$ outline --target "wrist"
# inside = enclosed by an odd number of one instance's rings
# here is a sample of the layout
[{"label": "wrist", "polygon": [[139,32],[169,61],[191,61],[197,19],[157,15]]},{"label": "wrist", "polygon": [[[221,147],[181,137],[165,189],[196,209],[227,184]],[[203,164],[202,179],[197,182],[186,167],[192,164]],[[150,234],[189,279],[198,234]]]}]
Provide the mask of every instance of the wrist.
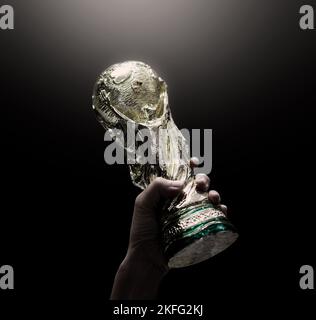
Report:
[{"label": "wrist", "polygon": [[125,258],[122,263],[122,267],[131,267],[131,266],[149,269],[157,274],[165,275],[169,270],[167,262],[164,256],[160,247],[154,246],[143,245],[138,245],[129,247]]},{"label": "wrist", "polygon": [[118,300],[136,300],[155,299],[157,295],[161,281],[169,269],[166,264],[159,264],[153,261],[148,254],[145,254],[147,250],[145,249],[139,250],[139,248],[129,248],[127,255],[121,264],[116,275],[111,295],[111,299]]}]

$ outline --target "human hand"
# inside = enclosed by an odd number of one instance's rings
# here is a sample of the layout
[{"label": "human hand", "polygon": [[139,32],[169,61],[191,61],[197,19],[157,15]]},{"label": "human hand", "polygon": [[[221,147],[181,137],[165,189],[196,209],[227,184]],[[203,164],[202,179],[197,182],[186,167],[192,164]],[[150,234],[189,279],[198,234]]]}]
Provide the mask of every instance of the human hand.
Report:
[{"label": "human hand", "polygon": [[[166,258],[164,256],[160,238],[159,225],[159,215],[166,200],[174,198],[181,192],[185,184],[180,181],[173,181],[158,177],[142,192],[137,197],[135,202],[128,249],[127,254],[119,269],[114,282],[111,299],[150,299],[154,298],[158,289],[161,280],[168,271],[168,266]],[[225,214],[227,214],[227,207],[221,203],[220,194],[216,191],[212,190],[208,192],[208,198],[215,208],[219,209]],[[209,189],[210,179],[204,174],[198,174],[195,179],[197,191],[205,192]]]}]

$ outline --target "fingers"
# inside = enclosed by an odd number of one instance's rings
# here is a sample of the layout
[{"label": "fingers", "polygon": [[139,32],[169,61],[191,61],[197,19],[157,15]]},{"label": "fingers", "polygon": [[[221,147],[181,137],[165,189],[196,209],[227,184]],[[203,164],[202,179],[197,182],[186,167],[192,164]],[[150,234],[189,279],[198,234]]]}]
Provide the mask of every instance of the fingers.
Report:
[{"label": "fingers", "polygon": [[221,200],[220,197],[219,193],[217,191],[213,190],[211,190],[210,192],[209,190],[208,197],[209,199],[213,205],[219,205]]},{"label": "fingers", "polygon": [[226,215],[227,215],[227,206],[222,204],[220,204],[221,198],[220,200],[220,196],[218,192],[214,190],[210,190],[208,194],[208,197],[210,201],[214,206],[216,208],[220,210]]},{"label": "fingers", "polygon": [[[195,181],[197,186],[197,190],[200,191],[204,192],[208,190],[209,188],[210,180],[208,176],[204,174],[197,174],[195,178]],[[190,160],[190,166],[192,169],[198,166],[199,162],[199,159],[196,157],[192,157]]]},{"label": "fingers", "polygon": [[[170,199],[176,196],[180,193],[184,186],[184,181],[174,181],[165,179],[161,177],[157,177],[136,199],[135,204],[140,207],[153,208],[153,209],[157,207],[162,199]],[[197,190],[202,192],[206,192],[209,188],[210,180],[208,176],[204,174],[197,174],[195,178],[196,186]],[[211,203],[217,208],[222,211],[226,215],[227,213],[227,208],[224,204],[220,204],[221,200],[219,193],[215,190],[211,190],[208,194],[208,198]],[[192,168],[197,165],[199,161],[197,158],[193,157],[190,161],[190,165]]]},{"label": "fingers", "polygon": [[199,163],[199,159],[196,157],[192,157],[190,160],[190,167],[193,168],[197,167]]},{"label": "fingers", "polygon": [[[214,190],[210,190],[208,194],[208,198],[213,205],[220,210],[226,215],[227,215],[227,206],[219,203],[222,201],[218,192]],[[204,192],[208,191],[210,183],[210,180],[208,176],[204,174],[197,174],[195,179],[196,183],[196,187],[198,191]],[[190,166],[192,169],[198,166],[199,164],[199,159],[196,157],[192,157],[190,160]]]},{"label": "fingers", "polygon": [[222,204],[221,203],[218,207],[227,217],[227,206]]},{"label": "fingers", "polygon": [[204,174],[197,174],[195,179],[197,190],[200,191],[204,192],[208,191],[210,183],[210,180],[208,176]]},{"label": "fingers", "polygon": [[[210,181],[209,177],[207,175],[203,174],[197,174],[195,178],[195,180],[197,188],[198,191],[205,192],[209,189]],[[198,166],[199,162],[199,159],[196,157],[192,157],[190,160],[190,166],[192,169]]]},{"label": "fingers", "polygon": [[157,177],[142,193],[138,195],[136,199],[135,204],[142,207],[152,208],[156,208],[156,206],[160,203],[161,199],[167,199],[175,197],[176,195],[180,193],[184,186],[184,181],[175,181],[169,180],[159,177]]}]

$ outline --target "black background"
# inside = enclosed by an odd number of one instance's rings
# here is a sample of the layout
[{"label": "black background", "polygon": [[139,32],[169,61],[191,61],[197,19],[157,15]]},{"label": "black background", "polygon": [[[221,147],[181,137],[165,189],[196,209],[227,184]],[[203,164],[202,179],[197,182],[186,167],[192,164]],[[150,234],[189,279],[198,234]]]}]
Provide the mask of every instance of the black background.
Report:
[{"label": "black background", "polygon": [[97,122],[91,108],[92,87],[100,72],[113,63],[126,60],[141,60],[151,65],[168,83],[170,104],[175,121],[179,128],[213,128],[213,169],[210,175],[213,188],[219,191],[240,234],[238,242],[217,257],[192,267],[170,271],[162,285],[159,298],[174,301],[204,301],[212,305],[225,301],[228,306],[236,300],[244,313],[253,303],[268,311],[272,305],[281,306],[280,300],[286,300],[288,309],[309,301],[313,293],[299,289],[299,267],[304,264],[316,265],[315,257],[314,190],[314,111],[316,99],[316,31],[302,31],[299,27],[299,9],[303,1],[218,0],[210,1],[36,1],[25,1],[6,1],[15,8],[15,31],[0,31],[1,153],[1,186],[0,265],[11,264],[15,271],[15,291],[0,292],[0,301],[23,304],[23,310],[37,314],[41,305],[49,312],[58,311],[63,305],[71,315],[84,309],[94,313],[109,297],[115,272],[125,254],[134,200],[139,191],[132,185],[126,166],[109,166],[104,163],[103,129]]}]

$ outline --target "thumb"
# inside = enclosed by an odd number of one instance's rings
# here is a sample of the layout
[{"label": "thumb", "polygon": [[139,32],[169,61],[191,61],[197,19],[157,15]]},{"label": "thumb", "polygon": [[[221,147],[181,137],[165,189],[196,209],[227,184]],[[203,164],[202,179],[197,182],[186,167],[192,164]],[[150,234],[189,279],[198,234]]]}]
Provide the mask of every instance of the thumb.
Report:
[{"label": "thumb", "polygon": [[135,205],[139,207],[153,208],[157,207],[161,200],[165,199],[169,199],[174,197],[180,193],[184,186],[184,182],[178,180],[174,181],[165,179],[161,177],[158,177],[136,198]]}]

